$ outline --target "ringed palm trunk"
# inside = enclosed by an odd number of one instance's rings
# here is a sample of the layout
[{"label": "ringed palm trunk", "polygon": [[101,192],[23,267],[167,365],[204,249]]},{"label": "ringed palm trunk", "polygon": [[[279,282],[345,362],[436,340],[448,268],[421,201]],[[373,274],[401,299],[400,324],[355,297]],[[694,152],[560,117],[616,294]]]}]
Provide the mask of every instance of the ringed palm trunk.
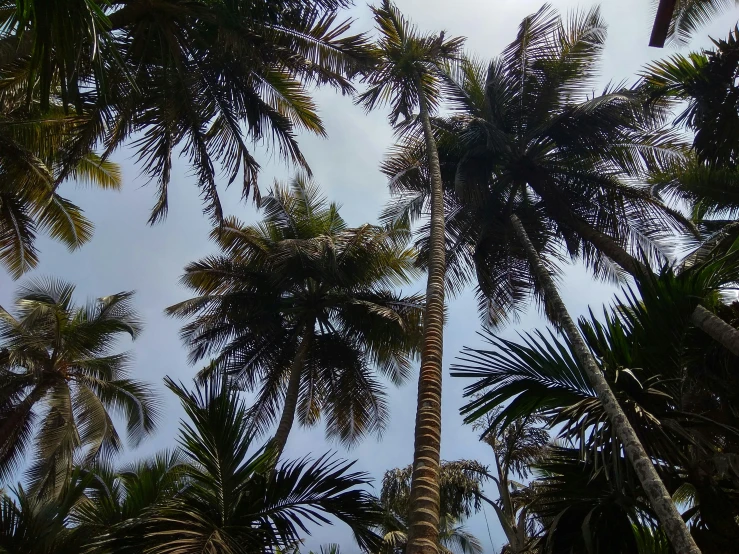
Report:
[{"label": "ringed palm trunk", "polygon": [[276,457],[275,462],[281,456],[287,441],[293,425],[300,391],[300,383],[303,372],[305,361],[310,349],[314,333],[314,323],[311,322],[306,325],[301,337],[301,341],[294,357],[291,363],[290,372],[283,410],[273,441],[276,451]]},{"label": "ringed palm trunk", "polygon": [[673,547],[678,554],[700,554],[699,550],[649,457],[595,361],[577,327],[568,312],[551,277],[544,266],[525,229],[516,215],[512,215],[510,220],[517,239],[523,247],[534,274],[546,297],[553,307],[554,313],[571,345],[577,359],[584,366],[587,376],[620,440],[639,480]]},{"label": "ringed palm trunk", "polygon": [[443,336],[444,302],[445,255],[443,189],[437,148],[433,135],[427,103],[423,90],[419,83],[419,112],[423,128],[431,180],[430,242],[428,275],[424,316],[424,334],[419,378],[414,440],[413,470],[411,484],[408,538],[406,554],[429,554],[438,552],[440,495],[439,489]]},{"label": "ringed palm trunk", "polygon": [[[551,195],[537,189],[555,215],[562,217],[564,221],[584,239],[592,244],[602,253],[615,262],[638,281],[651,274],[651,269],[630,254],[608,235],[597,230],[587,222],[560,205]],[[691,323],[722,345],[735,355],[739,357],[739,331],[699,304],[690,315]]]}]

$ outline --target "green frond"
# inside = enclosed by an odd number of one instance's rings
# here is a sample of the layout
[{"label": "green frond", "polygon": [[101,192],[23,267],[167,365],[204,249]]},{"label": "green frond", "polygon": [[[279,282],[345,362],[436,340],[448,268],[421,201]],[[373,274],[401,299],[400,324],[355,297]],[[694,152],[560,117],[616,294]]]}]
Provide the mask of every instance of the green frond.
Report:
[{"label": "green frond", "polygon": [[122,185],[122,173],[119,165],[106,159],[101,158],[98,154],[91,152],[82,158],[72,172],[71,176],[79,182],[99,188],[104,189],[108,189],[119,190]]},{"label": "green frond", "polygon": [[38,255],[35,247],[36,225],[27,207],[15,194],[0,194],[0,260],[15,280],[38,264]]},{"label": "green frond", "polygon": [[707,24],[719,14],[727,10],[736,5],[736,0],[678,0],[675,5],[668,31],[668,38],[678,44],[685,44],[690,41],[696,31]]},{"label": "green frond", "polygon": [[248,420],[246,407],[225,379],[216,378],[188,391],[168,378],[167,385],[179,398],[188,417],[181,425],[180,442],[183,453],[190,462],[184,469],[183,476],[189,484],[174,497],[164,500],[147,521],[147,543],[152,552],[195,552],[207,545],[221,550],[239,552],[256,548],[283,548],[296,543],[299,533],[308,533],[307,524],[329,524],[328,516],[335,516],[351,527],[361,548],[374,547],[375,535],[368,529],[376,523],[379,514],[369,496],[358,488],[369,482],[365,474],[349,471],[352,465],[326,456],[313,460],[303,459],[274,466],[274,452],[263,447],[249,455],[253,436],[247,431]]},{"label": "green frond", "polygon": [[363,79],[370,87],[357,97],[357,102],[369,111],[386,104],[391,104],[389,119],[394,126],[401,116],[407,122],[422,100],[431,113],[435,110],[440,102],[441,88],[441,70],[445,63],[457,58],[465,39],[456,37],[445,39],[443,35],[419,34],[415,26],[410,23],[390,0],[384,0],[380,7],[373,7],[375,23],[380,37],[374,48],[374,54],[377,60],[374,67]]}]

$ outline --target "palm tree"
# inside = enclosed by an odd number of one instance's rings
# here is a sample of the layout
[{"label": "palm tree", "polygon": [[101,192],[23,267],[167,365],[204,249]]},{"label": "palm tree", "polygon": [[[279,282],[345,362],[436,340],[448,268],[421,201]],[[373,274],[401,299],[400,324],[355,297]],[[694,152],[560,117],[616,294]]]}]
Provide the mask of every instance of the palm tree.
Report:
[{"label": "palm tree", "polygon": [[66,153],[64,168],[71,168],[98,143],[104,145],[103,158],[131,138],[144,171],[159,185],[158,197],[150,218],[152,223],[166,216],[173,153],[185,152],[194,168],[205,203],[205,211],[220,224],[223,217],[215,174],[221,167],[231,183],[241,175],[245,198],[252,191],[258,201],[257,175],[260,167],[248,143],[267,141],[287,160],[308,168],[295,137],[298,130],[326,134],[308,89],[313,85],[328,85],[350,94],[352,73],[370,64],[364,36],[349,34],[350,22],[339,19],[340,9],[351,3],[346,0],[195,0],[62,0],[55,2],[17,0],[14,4],[7,2],[0,19],[1,37],[15,55],[0,67],[2,74],[44,112],[56,102],[84,117],[86,122],[76,130],[73,143]]},{"label": "palm tree", "polygon": [[247,408],[225,379],[215,379],[189,392],[169,379],[167,385],[179,398],[190,421],[182,424],[179,441],[186,462],[184,476],[187,486],[155,508],[144,521],[146,551],[155,554],[173,553],[184,554],[207,551],[245,554],[257,551],[270,551],[296,543],[301,532],[307,533],[306,524],[326,524],[330,515],[350,526],[360,547],[371,549],[377,539],[369,528],[377,523],[380,514],[370,496],[359,488],[370,481],[365,473],[348,471],[354,465],[325,455],[315,460],[304,458],[274,467],[275,450],[262,448],[249,455],[254,436],[251,430]]},{"label": "palm tree", "polygon": [[84,533],[80,533],[80,529],[68,527],[74,509],[85,503],[85,487],[90,483],[79,471],[75,471],[59,496],[55,498],[42,498],[27,491],[20,485],[10,495],[3,491],[0,497],[0,554],[78,554],[86,544]]},{"label": "palm tree", "polygon": [[373,373],[378,370],[396,384],[404,382],[420,341],[422,296],[402,296],[390,287],[409,282],[413,274],[414,251],[405,247],[411,234],[406,226],[384,228],[368,225],[348,229],[335,204],[328,204],[314,184],[300,176],[288,187],[276,185],[273,193],[263,199],[264,221],[250,227],[230,218],[224,227],[212,233],[223,253],[188,265],[182,282],[200,296],[168,308],[168,313],[182,317],[195,316],[181,331],[194,363],[214,353],[214,358],[202,373],[203,377],[219,371],[232,377],[239,388],[259,391],[251,411],[253,424],[258,431],[266,431],[279,419],[275,440],[277,451],[282,453],[296,416],[302,425],[315,425],[325,415],[328,435],[351,445],[368,433],[381,431],[388,417],[383,388]]},{"label": "palm tree", "polygon": [[424,335],[418,389],[418,403],[415,430],[413,493],[409,524],[408,554],[412,554],[430,548],[435,548],[439,524],[439,474],[441,427],[441,399],[444,307],[444,282],[446,267],[444,247],[444,213],[442,183],[437,150],[430,120],[431,114],[438,106],[440,98],[440,66],[456,56],[463,42],[461,38],[445,39],[443,31],[438,35],[420,35],[389,0],[384,0],[380,7],[372,8],[380,37],[376,47],[377,66],[366,78],[370,88],[359,96],[358,100],[368,111],[387,102],[391,103],[390,122],[395,126],[400,116],[404,116],[404,124],[410,123],[412,112],[417,108],[428,155],[428,170],[431,177],[430,226],[430,250],[424,319]]},{"label": "palm tree", "polygon": [[289,551],[309,523],[326,524],[330,515],[349,524],[362,547],[375,548],[378,539],[369,529],[378,523],[380,514],[372,498],[357,488],[369,482],[365,474],[349,472],[350,464],[324,456],[315,461],[306,458],[274,467],[274,451],[264,447],[249,455],[253,439],[249,426],[246,407],[226,381],[215,379],[190,393],[168,379],[167,384],[181,400],[189,419],[181,423],[180,448],[116,469],[107,460],[74,470],[60,498],[47,500],[27,495],[20,486],[13,498],[5,494],[0,502],[0,552],[27,554],[178,552],[230,552],[234,554],[251,554],[255,552]]},{"label": "palm tree", "polygon": [[525,250],[535,276],[543,290],[543,294],[549,303],[555,320],[560,323],[562,331],[568,340],[575,358],[583,365],[585,374],[613,427],[652,506],[676,551],[696,554],[700,552],[675,506],[667,489],[663,483],[641,441],[618,401],[604,375],[567,310],[559,294],[555,283],[526,234],[520,221],[514,214],[512,221],[515,231]]},{"label": "palm tree", "polygon": [[[440,468],[440,510],[441,516],[437,541],[434,549],[441,554],[481,554],[483,550],[480,541],[468,532],[461,522],[482,508],[482,486],[489,476],[487,467],[468,459],[450,462],[442,462]],[[406,551],[408,544],[409,514],[410,516],[413,466],[390,470],[385,473],[379,502],[384,514],[383,520],[378,530],[383,542],[377,554],[394,554]]]},{"label": "palm tree", "polygon": [[91,465],[77,470],[84,481],[85,501],[76,504],[70,514],[68,524],[75,529],[76,535],[85,546],[84,552],[104,554],[115,552],[139,552],[146,540],[144,522],[157,508],[178,495],[187,483],[186,478],[187,460],[180,449],[159,452],[150,458],[118,467],[106,460],[97,461]]},{"label": "palm tree", "polygon": [[[729,251],[695,261],[678,272],[666,267],[659,276],[638,284],[639,294],[627,290],[626,297],[599,319],[580,320],[580,328],[603,376],[618,399],[624,413],[669,490],[676,493],[686,485],[697,491],[701,501],[685,518],[695,515],[693,534],[705,552],[730,552],[739,536],[735,518],[739,513],[739,487],[736,478],[716,470],[736,447],[739,425],[734,410],[736,380],[733,357],[692,325],[690,316],[694,296],[718,298],[722,288],[738,279],[736,243]],[[636,468],[630,467],[622,450],[628,450],[601,402],[583,361],[577,354],[572,340],[539,333],[524,336],[520,343],[491,338],[496,350],[468,350],[453,375],[479,378],[465,393],[483,395],[463,408],[471,421],[502,405],[492,423],[503,427],[517,418],[538,415],[545,417],[566,441],[575,441],[574,450],[561,449],[542,465],[550,476],[537,491],[538,512],[548,523],[550,535],[558,525],[575,527],[578,535],[585,515],[598,511],[587,521],[613,529],[639,521],[661,522],[661,516]],[[583,471],[602,481],[585,492]],[[725,317],[737,318],[736,307],[724,306]],[[662,526],[673,544],[670,529]]]},{"label": "palm tree", "polygon": [[60,105],[42,115],[25,107],[25,97],[20,90],[7,90],[0,88],[0,200],[0,261],[15,279],[38,264],[38,253],[35,247],[35,238],[39,230],[46,230],[53,238],[62,242],[73,251],[91,239],[93,225],[83,214],[81,209],[58,193],[61,175],[91,184],[102,189],[118,189],[122,183],[119,166],[90,152],[85,153],[69,168],[63,167],[62,163],[70,137],[85,119],[64,114]]},{"label": "palm tree", "polygon": [[535,413],[527,415],[508,422],[504,425],[497,425],[498,410],[492,410],[474,423],[472,427],[483,431],[480,440],[492,447],[497,475],[489,477],[496,483],[498,491],[498,501],[492,501],[484,498],[494,509],[507,540],[507,545],[502,549],[501,554],[533,554],[540,545],[537,535],[537,522],[531,510],[537,495],[532,487],[523,484],[514,480],[515,475],[527,480],[532,472],[532,467],[545,457],[549,443],[549,434],[545,427],[546,419]]},{"label": "palm tree", "polygon": [[[634,274],[650,275],[646,266],[626,251],[652,248],[653,240],[663,235],[665,226],[689,226],[689,222],[649,193],[647,188],[630,185],[651,167],[661,167],[675,145],[673,136],[658,133],[666,113],[658,103],[646,107],[640,90],[607,90],[600,96],[590,97],[590,86],[605,37],[605,27],[597,9],[573,16],[567,25],[547,5],[522,22],[517,39],[485,69],[472,62],[463,62],[457,72],[449,71],[446,80],[448,92],[459,115],[438,122],[437,127],[447,182],[447,202],[456,206],[447,222],[447,235],[453,238],[449,259],[458,267],[449,276],[459,286],[476,274],[484,306],[494,308],[493,321],[525,300],[533,287],[543,299],[549,317],[560,326],[575,350],[626,448],[674,544],[686,552],[695,550],[692,540],[651,463],[567,311],[541,254],[556,252],[556,243],[564,244],[573,258],[581,258],[598,273],[613,274],[608,257]],[[429,186],[423,170],[423,141],[411,141],[385,167],[386,172],[395,176],[396,187],[411,194],[404,204],[390,209],[387,216],[407,218],[427,202]]]},{"label": "palm tree", "polygon": [[716,15],[736,4],[736,0],[659,0],[657,6],[654,22],[650,39],[649,46],[662,48],[668,38],[683,44],[690,40],[697,29],[706,24]]},{"label": "palm tree", "polygon": [[687,55],[675,54],[668,58],[651,63],[643,70],[644,88],[653,98],[668,102],[681,111],[675,120],[676,124],[694,133],[692,146],[698,162],[714,169],[735,169],[739,160],[739,139],[736,129],[739,120],[736,78],[739,73],[739,27],[724,40],[713,40],[714,47]]},{"label": "palm tree", "polygon": [[155,397],[147,385],[127,377],[128,353],[112,353],[116,338],[123,333],[137,338],[141,325],[131,305],[132,292],[124,292],[101,298],[82,307],[73,305],[74,286],[58,280],[49,279],[30,282],[20,288],[16,300],[16,317],[0,307],[0,474],[7,478],[22,463],[33,439],[34,460],[28,471],[33,491],[41,496],[52,495],[61,490],[70,475],[74,456],[80,456],[89,461],[120,451],[122,442],[112,418],[113,413],[122,416],[126,423],[129,444],[135,445],[154,429],[157,416]]}]

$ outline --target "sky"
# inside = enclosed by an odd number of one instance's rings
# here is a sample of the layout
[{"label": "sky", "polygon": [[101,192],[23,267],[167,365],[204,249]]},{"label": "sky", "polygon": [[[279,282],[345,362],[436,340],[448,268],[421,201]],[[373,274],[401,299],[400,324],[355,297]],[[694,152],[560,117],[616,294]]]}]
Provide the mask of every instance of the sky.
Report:
[{"label": "sky", "polygon": [[[164,308],[188,297],[188,292],[177,283],[186,264],[216,251],[209,239],[210,223],[201,212],[202,204],[186,159],[176,161],[170,187],[168,219],[152,227],[146,224],[156,191],[139,172],[133,150],[122,148],[113,158],[123,167],[124,185],[121,192],[100,192],[65,183],[61,192],[80,205],[96,226],[93,240],[75,253],[43,237],[39,242],[42,263],[26,277],[54,276],[77,285],[77,302],[126,290],[136,290],[134,302],[146,325],[143,334],[134,342],[120,345],[134,353],[132,376],[150,382],[160,393],[164,413],[156,434],[122,457],[127,461],[174,446],[181,410],[173,396],[164,389],[162,379],[167,375],[187,383],[198,369],[189,365],[177,332],[182,322],[164,316]],[[300,145],[326,197],[342,205],[341,213],[351,226],[374,221],[390,196],[378,166],[394,140],[384,110],[366,114],[347,97],[322,89],[315,96],[329,138],[300,135]],[[466,51],[486,59],[497,56],[514,37],[521,19],[541,7],[541,0],[396,0],[401,11],[424,31],[446,30],[446,34],[467,36]],[[416,375],[399,389],[387,388],[392,418],[381,440],[371,438],[349,451],[325,439],[322,426],[309,430],[294,428],[283,458],[289,459],[331,451],[344,458],[357,460],[355,468],[373,475],[377,494],[384,471],[412,463],[416,386]],[[463,346],[481,346],[480,325],[472,292],[449,299],[449,315],[445,330],[442,456],[444,460],[475,459],[485,464],[491,463],[491,453],[459,416],[465,380],[450,378],[449,367]],[[609,27],[602,65],[602,84],[632,79],[647,62],[676,52],[675,47],[658,50],[647,47],[654,7],[651,0],[606,0],[601,3],[602,14]],[[567,266],[560,280],[562,296],[575,317],[612,300],[616,287],[592,280],[582,267]],[[491,509],[467,520],[467,528],[481,540],[486,553],[497,553],[505,540]],[[345,554],[359,552],[347,527],[339,524],[312,529],[305,551],[327,543],[340,543]],[[275,154],[258,147],[255,154],[264,167],[259,180],[264,193],[276,179],[288,180],[296,169],[282,164]],[[739,10],[726,13],[701,31],[685,51],[711,45],[706,37],[724,38],[737,22]],[[252,203],[242,201],[238,186],[233,186],[222,194],[226,213],[249,223],[260,218]],[[510,338],[546,325],[536,307],[531,309],[516,322],[500,332]],[[359,32],[373,28],[369,6],[359,1],[348,13]],[[16,283],[0,268],[0,305],[10,309]],[[587,1],[558,0],[552,3],[563,14],[595,5]]]}]

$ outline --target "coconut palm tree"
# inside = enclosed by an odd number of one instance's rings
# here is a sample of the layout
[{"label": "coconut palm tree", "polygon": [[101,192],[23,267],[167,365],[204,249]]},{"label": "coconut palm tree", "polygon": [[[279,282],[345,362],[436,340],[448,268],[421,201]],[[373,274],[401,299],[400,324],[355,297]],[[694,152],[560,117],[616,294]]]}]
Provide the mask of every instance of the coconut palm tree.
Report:
[{"label": "coconut palm tree", "polygon": [[[449,71],[446,80],[451,105],[460,114],[437,122],[438,142],[447,180],[447,203],[456,206],[447,220],[447,235],[452,238],[450,260],[459,268],[449,272],[451,283],[461,286],[474,274],[478,279],[483,306],[494,309],[491,321],[525,301],[532,289],[539,294],[551,319],[559,325],[573,346],[642,479],[661,518],[680,550],[695,551],[691,538],[632,429],[562,302],[543,255],[557,252],[557,242],[600,274],[613,274],[612,260],[634,274],[650,275],[646,267],[626,250],[645,251],[669,228],[690,223],[643,188],[631,185],[651,167],[661,167],[677,146],[673,136],[660,134],[666,112],[658,104],[646,105],[640,90],[606,90],[602,95],[591,97],[590,88],[605,37],[605,26],[597,9],[572,16],[566,25],[548,5],[523,21],[516,39],[486,69],[472,62],[463,62],[458,69]],[[386,164],[385,171],[395,177],[396,188],[411,195],[386,213],[390,219],[411,217],[429,200],[429,186],[423,167],[423,140],[401,146],[398,154]]]},{"label": "coconut palm tree", "polygon": [[257,175],[259,167],[249,143],[267,141],[285,158],[307,169],[295,135],[303,130],[322,135],[326,134],[308,89],[314,85],[329,85],[347,94],[353,90],[349,77],[370,62],[363,35],[349,34],[350,22],[340,20],[340,10],[350,3],[345,0],[242,0],[238,1],[182,0],[64,0],[53,3],[21,0],[5,3],[0,20],[1,37],[14,56],[0,67],[6,84],[12,83],[44,112],[56,102],[84,117],[86,122],[76,130],[73,143],[66,153],[64,167],[71,168],[98,143],[104,145],[103,158],[130,139],[144,171],[159,185],[158,197],[149,221],[155,222],[166,216],[173,152],[185,154],[194,168],[205,203],[205,211],[220,223],[223,217],[216,182],[217,171],[221,167],[231,183],[241,176],[245,197],[252,191],[258,200]]},{"label": "coconut palm tree", "polygon": [[401,115],[404,119],[402,126],[410,124],[413,112],[418,108],[418,116],[428,154],[428,169],[431,185],[430,218],[430,250],[424,319],[424,335],[418,389],[418,403],[415,431],[413,492],[409,524],[408,554],[420,552],[425,548],[435,548],[439,523],[439,493],[438,489],[441,429],[441,399],[444,309],[444,281],[446,268],[444,245],[444,213],[442,183],[437,150],[430,119],[440,102],[440,69],[442,65],[457,56],[463,42],[461,38],[446,39],[443,31],[438,35],[421,35],[389,0],[384,0],[380,6],[372,9],[380,37],[375,47],[376,67],[367,76],[368,89],[357,99],[368,111],[386,102],[391,104],[390,121],[395,127]]},{"label": "coconut palm tree", "polygon": [[592,354],[560,297],[555,283],[528,237],[521,222],[514,214],[512,222],[516,233],[524,248],[533,272],[543,291],[545,298],[550,304],[555,321],[559,322],[563,333],[570,345],[575,358],[583,365],[585,374],[594,391],[603,410],[613,426],[613,431],[618,437],[653,509],[674,547],[677,551],[696,554],[700,552],[675,506],[665,485],[662,481],[640,439]]},{"label": "coconut palm tree", "polygon": [[[605,37],[605,26],[597,9],[575,15],[566,25],[551,8],[545,7],[522,22],[518,35],[499,59],[487,64],[467,58],[444,73],[452,116],[433,120],[439,147],[447,208],[449,287],[457,291],[476,277],[481,299],[488,299],[485,316],[491,324],[502,322],[530,299],[533,283],[524,251],[512,234],[510,214],[515,212],[538,251],[545,253],[548,265],[557,260],[562,245],[572,258],[584,261],[599,276],[617,277],[622,270],[637,272],[644,266],[638,260],[643,254],[658,257],[654,242],[669,237],[665,229],[690,227],[690,223],[651,194],[648,186],[636,185],[648,168],[661,167],[682,155],[682,145],[661,127],[667,115],[661,104],[645,108],[640,89],[609,89],[594,98],[590,91]],[[424,141],[414,140],[398,146],[383,166],[400,200],[390,205],[383,216],[389,220],[417,217],[429,203],[430,187],[425,165]],[[422,229],[421,254],[428,258],[428,229]]]},{"label": "coconut palm tree", "polygon": [[182,423],[179,440],[181,450],[187,462],[184,473],[187,486],[155,508],[144,521],[146,551],[154,554],[175,553],[184,554],[207,551],[245,554],[257,551],[270,551],[297,543],[300,533],[308,533],[306,524],[326,524],[330,515],[350,526],[361,548],[372,548],[377,538],[369,528],[377,523],[380,515],[371,497],[360,488],[370,481],[365,473],[349,471],[353,464],[325,455],[313,460],[306,458],[274,466],[275,451],[268,447],[249,453],[254,436],[250,426],[247,407],[225,379],[214,379],[190,392],[168,379],[167,386],[179,397],[189,421]]},{"label": "coconut palm tree", "polygon": [[41,496],[52,495],[60,491],[69,478],[75,455],[89,461],[120,451],[123,444],[113,420],[114,414],[122,417],[126,423],[129,444],[136,445],[154,429],[157,416],[156,398],[148,386],[127,376],[127,367],[131,357],[126,353],[114,353],[115,340],[124,333],[136,339],[142,326],[131,304],[133,293],[124,292],[101,298],[78,308],[73,302],[74,286],[59,280],[49,279],[30,282],[19,289],[16,299],[16,316],[0,307],[0,473],[6,478],[23,463],[25,455],[33,453],[33,461],[27,472],[33,491]]},{"label": "coconut palm tree", "polygon": [[[599,320],[592,316],[579,325],[602,375],[617,398],[639,441],[654,461],[661,478],[673,494],[687,485],[705,501],[684,517],[695,516],[693,533],[704,552],[729,552],[739,536],[735,518],[739,511],[739,476],[716,469],[733,458],[739,434],[739,423],[734,414],[736,375],[732,356],[694,326],[690,316],[695,296],[718,298],[723,288],[738,278],[736,243],[728,252],[702,258],[678,272],[666,267],[659,276],[638,283],[638,292],[630,292]],[[471,421],[503,405],[491,423],[504,427],[516,418],[534,415],[544,416],[564,440],[575,442],[572,450],[562,449],[543,465],[550,477],[537,491],[538,513],[546,520],[550,534],[557,525],[576,525],[579,537],[584,516],[597,507],[598,515],[588,519],[595,525],[630,527],[636,514],[655,524],[662,519],[636,469],[629,465],[622,449],[629,453],[605,409],[568,335],[563,341],[550,334],[525,335],[520,343],[491,338],[496,350],[467,350],[454,375],[480,378],[465,394],[483,394],[463,408]],[[608,478],[584,492],[582,471]],[[724,317],[736,319],[736,306],[723,306]],[[671,541],[670,530],[662,526]]]},{"label": "coconut palm tree", "polygon": [[410,236],[407,226],[384,228],[368,225],[349,229],[334,204],[328,204],[314,184],[300,176],[288,187],[279,185],[262,202],[265,218],[256,225],[246,226],[233,219],[212,234],[223,253],[188,265],[182,282],[199,295],[167,309],[171,315],[195,318],[183,328],[182,336],[190,348],[192,362],[215,356],[200,375],[206,376],[218,372],[230,375],[241,389],[259,391],[251,411],[254,428],[263,433],[279,420],[274,443],[281,454],[296,418],[303,425],[315,425],[325,416],[327,435],[351,445],[368,433],[381,431],[388,417],[383,388],[374,373],[382,373],[397,385],[406,379],[420,340],[423,297],[401,295],[391,288],[409,282],[413,274],[414,251],[405,247]]},{"label": "coconut palm tree", "polygon": [[[463,521],[482,508],[482,486],[489,476],[487,467],[468,459],[450,462],[442,462],[440,472],[440,512],[443,514],[440,521],[438,541],[435,549],[441,554],[481,554],[484,550],[479,540],[465,529]],[[377,554],[394,554],[406,551],[408,544],[408,531],[411,497],[413,466],[390,470],[385,473],[379,502],[384,514],[382,523],[377,530],[382,539],[382,544]]]}]

